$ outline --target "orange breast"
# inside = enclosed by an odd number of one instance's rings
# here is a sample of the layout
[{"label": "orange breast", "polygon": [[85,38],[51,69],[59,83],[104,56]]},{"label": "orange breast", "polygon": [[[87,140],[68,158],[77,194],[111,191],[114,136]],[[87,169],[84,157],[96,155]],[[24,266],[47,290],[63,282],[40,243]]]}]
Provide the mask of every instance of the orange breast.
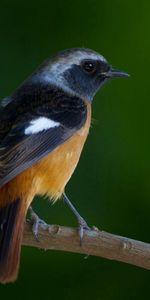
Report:
[{"label": "orange breast", "polygon": [[2,187],[0,191],[1,195],[0,201],[0,205],[4,204],[6,201],[13,200],[13,198],[20,197],[26,199],[29,205],[35,195],[38,194],[44,195],[46,194],[55,200],[59,198],[63,192],[66,185],[71,176],[75,169],[79,159],[84,144],[88,134],[91,120],[91,106],[87,104],[87,119],[83,127],[79,130],[69,139],[31,167],[24,171],[11,181],[3,187]]},{"label": "orange breast", "polygon": [[36,184],[36,193],[41,194],[47,194],[51,197],[55,199],[59,198],[63,192],[66,185],[75,169],[81,154],[81,152],[88,134],[90,125],[91,117],[91,109],[88,105],[88,114],[87,119],[85,125],[63,144],[59,146],[53,151],[49,154],[31,168],[35,170],[34,183],[34,187]]}]

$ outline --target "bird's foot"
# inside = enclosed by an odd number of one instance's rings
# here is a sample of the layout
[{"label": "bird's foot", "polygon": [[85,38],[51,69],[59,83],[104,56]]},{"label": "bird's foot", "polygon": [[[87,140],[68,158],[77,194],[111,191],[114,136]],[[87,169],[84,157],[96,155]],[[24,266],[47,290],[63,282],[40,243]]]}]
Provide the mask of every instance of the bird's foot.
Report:
[{"label": "bird's foot", "polygon": [[48,226],[48,224],[44,221],[38,217],[38,216],[34,211],[31,206],[29,208],[31,221],[32,223],[32,230],[33,234],[38,242],[38,233],[39,225],[43,225],[46,226],[44,225]]},{"label": "bird's foot", "polygon": [[83,236],[84,238],[84,233],[86,230],[90,230],[90,228],[87,224],[85,220],[80,216],[78,219],[79,229],[79,234],[80,242],[80,246],[82,246]]},{"label": "bird's foot", "polygon": [[82,246],[82,243],[85,229],[86,230],[90,230],[90,228],[87,224],[86,222],[81,216],[71,202],[65,193],[63,193],[64,200],[67,205],[71,210],[75,216],[78,222],[79,227],[78,228],[79,232],[80,246]]}]

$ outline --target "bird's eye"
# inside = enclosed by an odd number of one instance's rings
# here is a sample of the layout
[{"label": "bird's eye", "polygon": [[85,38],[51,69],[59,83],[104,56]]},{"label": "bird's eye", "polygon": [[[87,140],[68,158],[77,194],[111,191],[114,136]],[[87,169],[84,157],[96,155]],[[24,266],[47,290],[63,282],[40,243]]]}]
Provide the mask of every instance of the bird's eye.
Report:
[{"label": "bird's eye", "polygon": [[87,73],[94,73],[96,71],[97,67],[97,66],[96,62],[89,60],[87,60],[81,63],[83,64],[81,65],[83,70]]}]

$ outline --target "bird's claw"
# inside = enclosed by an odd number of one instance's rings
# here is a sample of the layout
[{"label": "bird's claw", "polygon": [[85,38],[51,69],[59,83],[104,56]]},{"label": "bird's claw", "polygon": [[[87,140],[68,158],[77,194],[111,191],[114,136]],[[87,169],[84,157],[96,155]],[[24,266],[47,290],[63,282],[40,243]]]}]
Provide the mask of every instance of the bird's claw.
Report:
[{"label": "bird's claw", "polygon": [[80,246],[82,246],[82,243],[85,229],[86,230],[90,230],[90,228],[87,224],[85,220],[82,218],[80,218],[79,221],[79,234],[80,242]]},{"label": "bird's claw", "polygon": [[37,241],[39,241],[38,237],[38,233],[39,225],[47,225],[47,223],[43,221],[43,220],[39,218],[37,214],[33,211],[32,207],[30,205],[29,211],[30,209],[30,213],[32,225],[32,231],[34,236]]}]

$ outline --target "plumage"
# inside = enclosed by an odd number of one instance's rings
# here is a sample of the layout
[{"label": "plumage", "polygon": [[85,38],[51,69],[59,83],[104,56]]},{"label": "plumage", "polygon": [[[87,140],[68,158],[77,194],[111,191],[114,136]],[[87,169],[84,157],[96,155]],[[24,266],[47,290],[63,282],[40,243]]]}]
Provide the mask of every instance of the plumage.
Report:
[{"label": "plumage", "polygon": [[[15,95],[15,99],[4,108],[0,115],[1,120],[0,131],[1,140],[0,145],[0,186],[4,185],[18,174],[46,155],[66,140],[83,125],[86,119],[87,109],[84,100],[77,97],[71,97],[60,90],[50,86],[41,85],[39,94],[37,91],[39,84],[31,87],[24,85]],[[56,127],[48,128],[45,130],[32,134],[26,134],[25,131],[31,124],[32,120],[36,120],[38,118],[48,118],[54,122],[61,124]],[[20,109],[20,100],[24,104]],[[3,118],[6,116],[7,114],[7,118]],[[8,126],[5,126],[6,122]]]},{"label": "plumage", "polygon": [[16,280],[19,263],[19,258],[24,219],[28,208],[36,194],[47,195],[55,201],[63,195],[65,200],[76,216],[82,233],[88,226],[85,221],[79,214],[66,196],[64,192],[65,187],[76,167],[89,131],[91,120],[91,103],[93,98],[97,91],[109,78],[119,76],[127,76],[127,74],[119,71],[114,71],[103,56],[89,49],[76,48],[78,49],[70,49],[60,52],[49,59],[44,63],[8,97],[2,100],[0,108],[0,221],[0,282],[8,282]]},{"label": "plumage", "polygon": [[23,200],[19,198],[15,198],[13,202],[9,202],[4,206],[0,209],[0,225],[1,223],[0,232],[0,246],[1,244],[0,253],[0,281],[5,284],[8,280],[9,277],[9,281],[14,281],[16,277],[16,273],[19,267],[20,247],[20,245],[22,234],[24,222],[27,208],[27,203],[22,201]]},{"label": "plumage", "polygon": [[59,127],[60,123],[52,120],[43,116],[41,116],[39,117],[34,119],[30,121],[29,126],[28,124],[24,131],[25,135],[30,135],[41,132],[41,131],[45,131],[45,130],[57,127]]}]

